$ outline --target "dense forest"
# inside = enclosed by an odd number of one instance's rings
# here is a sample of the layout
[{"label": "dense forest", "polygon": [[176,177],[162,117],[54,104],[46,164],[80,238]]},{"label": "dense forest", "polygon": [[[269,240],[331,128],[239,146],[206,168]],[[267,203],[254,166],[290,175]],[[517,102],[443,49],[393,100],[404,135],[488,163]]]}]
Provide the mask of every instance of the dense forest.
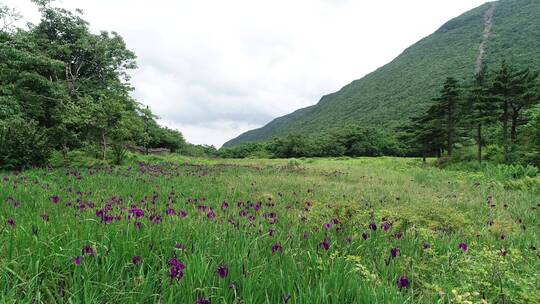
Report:
[{"label": "dense forest", "polygon": [[120,162],[128,145],[135,145],[147,148],[161,147],[175,151],[192,149],[186,143],[181,133],[158,125],[152,112],[131,97],[130,92],[134,89],[130,86],[128,71],[137,68],[135,54],[127,48],[122,38],[115,32],[102,32],[95,34],[89,30],[89,24],[82,17],[82,12],[72,12],[52,6],[49,1],[35,1],[41,13],[41,21],[37,24],[30,24],[26,30],[13,26],[20,17],[14,10],[4,5],[0,7],[0,109],[0,165],[6,169],[20,169],[26,167],[44,165],[55,151],[67,158],[72,151],[79,150],[99,158]]}]

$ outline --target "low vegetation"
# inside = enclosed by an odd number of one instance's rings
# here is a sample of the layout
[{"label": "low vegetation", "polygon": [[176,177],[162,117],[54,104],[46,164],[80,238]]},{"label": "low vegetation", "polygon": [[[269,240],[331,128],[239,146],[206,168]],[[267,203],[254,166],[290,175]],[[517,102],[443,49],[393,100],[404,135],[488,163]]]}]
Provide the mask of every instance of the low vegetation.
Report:
[{"label": "low vegetation", "polygon": [[0,231],[0,296],[2,302],[41,303],[146,303],[516,303],[535,303],[540,301],[539,204],[537,191],[512,185],[539,179],[523,168],[471,173],[427,167],[419,160],[402,158],[316,159],[287,161],[279,160],[213,160],[139,156],[124,167],[103,166],[86,169],[38,169],[0,176],[0,218],[3,227]]}]

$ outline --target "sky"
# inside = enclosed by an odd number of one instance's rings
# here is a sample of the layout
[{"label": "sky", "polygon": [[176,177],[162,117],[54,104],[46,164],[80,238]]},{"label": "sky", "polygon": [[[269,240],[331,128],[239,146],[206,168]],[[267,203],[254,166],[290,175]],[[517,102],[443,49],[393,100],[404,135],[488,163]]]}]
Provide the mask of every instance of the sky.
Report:
[{"label": "sky", "polygon": [[[487,1],[483,0],[212,0],[56,0],[56,5],[72,9],[81,8],[93,31],[105,30],[118,32],[138,57],[138,69],[132,72],[133,97],[151,108],[162,124],[182,132],[190,143],[218,146],[246,131],[263,126],[275,118],[318,102],[322,96],[335,91],[392,60],[408,47],[436,30],[447,21]],[[27,21],[37,23],[40,14],[30,0],[0,0],[19,11]]]}]

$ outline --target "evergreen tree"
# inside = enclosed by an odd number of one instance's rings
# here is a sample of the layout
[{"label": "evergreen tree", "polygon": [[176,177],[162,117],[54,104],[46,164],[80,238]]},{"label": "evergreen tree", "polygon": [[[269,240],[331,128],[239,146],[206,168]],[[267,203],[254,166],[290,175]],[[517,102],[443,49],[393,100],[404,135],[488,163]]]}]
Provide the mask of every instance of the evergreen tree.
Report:
[{"label": "evergreen tree", "polygon": [[459,129],[460,111],[461,104],[460,103],[460,94],[458,81],[452,77],[448,77],[445,82],[438,98],[433,99],[437,103],[433,112],[433,118],[440,123],[445,132],[446,148],[449,156],[453,155],[453,148],[455,144],[461,136]]},{"label": "evergreen tree", "polygon": [[489,94],[488,77],[485,67],[482,67],[477,75],[476,74],[474,79],[468,90],[467,101],[465,108],[466,112],[467,123],[475,129],[475,139],[478,147],[477,158],[480,164],[482,161],[482,148],[484,144],[483,133],[483,126],[484,126],[496,120],[497,110],[496,104]]}]

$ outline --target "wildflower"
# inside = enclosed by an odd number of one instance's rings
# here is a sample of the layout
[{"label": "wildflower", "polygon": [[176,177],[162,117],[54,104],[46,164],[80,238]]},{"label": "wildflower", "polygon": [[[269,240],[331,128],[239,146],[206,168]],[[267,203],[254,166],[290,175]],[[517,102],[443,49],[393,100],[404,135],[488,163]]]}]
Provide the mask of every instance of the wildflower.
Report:
[{"label": "wildflower", "polygon": [[352,238],[353,237],[349,236],[344,240],[349,244],[353,243],[352,242]]},{"label": "wildflower", "polygon": [[57,195],[53,195],[51,198],[51,202],[54,204],[58,204],[60,200],[59,196]]},{"label": "wildflower", "polygon": [[76,256],[78,257],[73,258],[73,263],[77,266],[81,265],[82,259],[80,256]]},{"label": "wildflower", "polygon": [[210,299],[202,298],[200,300],[199,298],[196,302],[196,304],[211,304],[211,300]]},{"label": "wildflower", "polygon": [[47,214],[41,214],[41,218],[46,222],[50,221],[49,220],[49,215]]},{"label": "wildflower", "polygon": [[460,249],[464,252],[467,252],[468,250],[468,246],[467,244],[462,242],[462,243],[459,244],[458,247]]},{"label": "wildflower", "polygon": [[140,230],[142,227],[142,222],[135,222],[135,226],[137,230]]},{"label": "wildflower", "polygon": [[207,218],[209,219],[213,219],[215,218],[215,214],[213,210],[210,210],[207,214]]},{"label": "wildflower", "polygon": [[268,232],[268,234],[271,238],[274,234],[274,230],[273,229],[269,229]]},{"label": "wildflower", "polygon": [[170,269],[169,270],[169,277],[172,279],[170,280],[175,279],[179,280],[183,278],[184,274],[184,270],[186,267],[184,264],[175,257],[174,257],[169,260]]},{"label": "wildflower", "polygon": [[390,252],[391,252],[391,256],[392,258],[396,258],[398,256],[400,252],[400,248],[399,247],[395,247],[393,248],[392,248]]},{"label": "wildflower", "polygon": [[424,242],[422,246],[424,250],[429,249],[431,248],[431,244],[430,244],[426,242]]},{"label": "wildflower", "polygon": [[14,219],[13,218],[10,218],[7,220],[7,224],[13,228],[17,227],[16,226],[16,223]]},{"label": "wildflower", "polygon": [[228,276],[229,272],[229,270],[227,266],[226,265],[222,265],[217,268],[217,273],[220,278],[223,279]]},{"label": "wildflower", "polygon": [[283,248],[281,244],[279,243],[275,243],[272,247],[272,253],[276,253],[278,250],[281,254],[283,252]]},{"label": "wildflower", "polygon": [[176,243],[175,246],[175,248],[180,250],[185,248],[185,246],[181,243]]},{"label": "wildflower", "polygon": [[142,258],[139,256],[133,256],[132,258],[132,262],[134,265],[138,265],[142,262]]},{"label": "wildflower", "polygon": [[94,256],[95,254],[93,248],[89,245],[85,245],[82,250],[82,254],[83,256],[85,255]]},{"label": "wildflower", "polygon": [[369,226],[369,227],[371,230],[376,231],[377,229],[377,225],[375,223],[371,223]]},{"label": "wildflower", "polygon": [[222,209],[224,210],[229,208],[229,203],[225,201],[224,201],[221,206]]},{"label": "wildflower", "polygon": [[362,237],[365,241],[366,240],[369,238],[369,234],[367,232],[363,232],[365,233],[362,233]]},{"label": "wildflower", "polygon": [[172,208],[168,208],[166,211],[166,214],[169,215],[176,215],[176,211]]},{"label": "wildflower", "polygon": [[324,223],[324,227],[326,230],[330,230],[332,228],[332,224],[330,223],[326,223],[325,225]]},{"label": "wildflower", "polygon": [[408,288],[409,284],[409,280],[406,276],[402,276],[398,278],[396,283],[397,287],[397,288],[401,289],[404,288]]},{"label": "wildflower", "polygon": [[403,234],[402,232],[398,232],[394,234],[394,237],[397,239],[401,239],[403,238]]},{"label": "wildflower", "polygon": [[327,239],[324,239],[323,242],[322,241],[319,245],[322,249],[326,250],[329,250],[330,246],[329,241],[328,243]]},{"label": "wildflower", "polygon": [[390,224],[388,222],[384,222],[381,226],[382,229],[384,229],[382,230],[386,232],[387,231],[390,229]]}]

